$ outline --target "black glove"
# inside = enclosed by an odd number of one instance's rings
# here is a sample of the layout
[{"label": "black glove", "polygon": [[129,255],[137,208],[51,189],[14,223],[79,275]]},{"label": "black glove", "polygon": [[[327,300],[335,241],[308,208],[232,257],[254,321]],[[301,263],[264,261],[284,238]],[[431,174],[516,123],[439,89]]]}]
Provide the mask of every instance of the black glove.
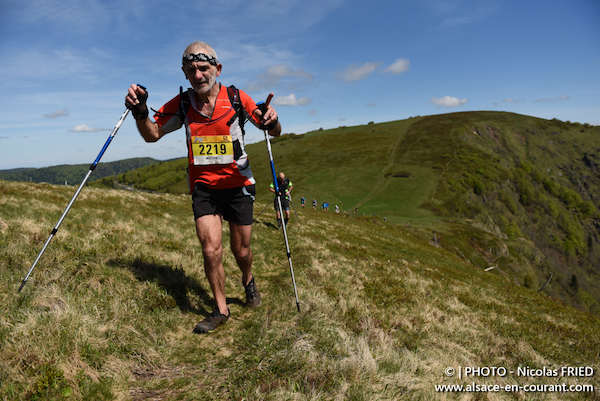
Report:
[{"label": "black glove", "polygon": [[144,94],[138,96],[139,104],[135,105],[129,102],[125,102],[125,106],[131,111],[133,116],[135,120],[145,120],[149,115],[149,110],[147,106],[146,107],[146,102],[148,97],[148,93],[147,89],[143,86],[138,84],[138,86],[144,90]]},{"label": "black glove", "polygon": [[[264,130],[271,130],[277,127],[278,119],[268,125],[261,124],[259,128],[259,129]],[[261,101],[261,102],[257,104],[258,109],[260,110],[262,114],[261,116],[264,117],[265,114],[267,110],[267,104]]]}]

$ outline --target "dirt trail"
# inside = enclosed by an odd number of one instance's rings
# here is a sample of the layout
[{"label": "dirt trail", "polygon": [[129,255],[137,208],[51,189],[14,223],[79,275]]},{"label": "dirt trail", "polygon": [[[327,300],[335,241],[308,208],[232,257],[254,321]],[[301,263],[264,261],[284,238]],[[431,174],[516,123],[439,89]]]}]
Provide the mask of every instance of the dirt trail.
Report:
[{"label": "dirt trail", "polygon": [[409,127],[399,135],[391,152],[389,158],[389,162],[387,166],[382,169],[378,175],[377,182],[369,194],[364,198],[356,204],[351,207],[351,210],[362,206],[365,204],[382,190],[388,178],[386,178],[386,174],[392,169],[395,164],[396,155],[400,147],[402,142],[410,130],[411,127]]}]

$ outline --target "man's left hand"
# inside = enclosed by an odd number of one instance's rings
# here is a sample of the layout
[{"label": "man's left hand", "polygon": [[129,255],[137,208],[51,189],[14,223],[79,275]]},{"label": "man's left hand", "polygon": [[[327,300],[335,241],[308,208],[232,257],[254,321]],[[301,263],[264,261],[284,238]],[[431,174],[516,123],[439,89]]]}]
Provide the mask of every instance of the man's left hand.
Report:
[{"label": "man's left hand", "polygon": [[270,104],[270,102],[273,96],[273,93],[270,93],[265,103],[260,104],[258,108],[253,111],[256,117],[260,118],[261,129],[265,129],[269,130],[273,129],[277,126],[278,118],[277,112],[275,110]]}]

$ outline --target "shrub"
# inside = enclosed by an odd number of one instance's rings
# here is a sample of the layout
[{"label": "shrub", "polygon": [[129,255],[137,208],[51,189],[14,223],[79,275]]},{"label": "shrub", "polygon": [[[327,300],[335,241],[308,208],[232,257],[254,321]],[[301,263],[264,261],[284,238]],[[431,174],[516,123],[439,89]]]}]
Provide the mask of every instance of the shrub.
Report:
[{"label": "shrub", "polygon": [[512,221],[508,223],[509,224],[505,227],[505,231],[506,235],[511,239],[520,238],[524,237],[519,227],[516,222]]},{"label": "shrub", "polygon": [[580,203],[577,207],[580,213],[587,217],[590,217],[594,215],[596,211],[596,208],[593,203],[588,201],[585,201]]},{"label": "shrub", "polygon": [[407,170],[399,170],[401,171],[397,171],[391,176],[396,177],[408,178],[412,176],[412,172]]},{"label": "shrub", "polygon": [[574,191],[570,189],[562,187],[560,191],[560,198],[565,204],[568,208],[574,208],[578,206],[578,205],[582,203],[582,200],[580,195]]},{"label": "shrub", "polygon": [[518,211],[518,208],[516,203],[513,199],[505,190],[501,190],[499,194],[500,199],[511,213],[514,215],[516,215]]}]

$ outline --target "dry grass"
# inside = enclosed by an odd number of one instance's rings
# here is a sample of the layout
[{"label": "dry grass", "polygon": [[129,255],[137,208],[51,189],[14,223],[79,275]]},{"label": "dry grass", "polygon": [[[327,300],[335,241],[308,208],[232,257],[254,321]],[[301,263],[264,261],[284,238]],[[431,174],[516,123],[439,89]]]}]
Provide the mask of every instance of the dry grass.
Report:
[{"label": "dry grass", "polygon": [[[302,224],[292,215],[288,232],[302,310],[297,313],[284,244],[270,207],[255,224],[253,234],[254,270],[264,303],[257,310],[244,309],[240,275],[225,241],[226,290],[232,315],[227,324],[208,336],[197,336],[190,329],[213,309],[209,287],[203,274],[201,252],[193,227],[188,197],[144,194],[85,188],[21,294],[15,292],[70,197],[73,189],[0,181],[0,374],[0,400],[64,399],[101,400],[297,400],[564,399],[565,394],[436,393],[434,385],[462,383],[443,374],[446,367],[471,366],[539,367],[592,366],[598,370],[598,319],[482,271],[419,238],[416,232],[374,219],[349,218],[310,210],[298,210]],[[512,376],[474,379],[477,383],[502,384],[550,383],[549,379]],[[598,384],[595,378],[581,378],[578,382]],[[573,399],[586,399],[583,394],[568,394]],[[560,378],[560,382],[575,383],[572,379]],[[258,212],[266,205],[256,204]]]}]

